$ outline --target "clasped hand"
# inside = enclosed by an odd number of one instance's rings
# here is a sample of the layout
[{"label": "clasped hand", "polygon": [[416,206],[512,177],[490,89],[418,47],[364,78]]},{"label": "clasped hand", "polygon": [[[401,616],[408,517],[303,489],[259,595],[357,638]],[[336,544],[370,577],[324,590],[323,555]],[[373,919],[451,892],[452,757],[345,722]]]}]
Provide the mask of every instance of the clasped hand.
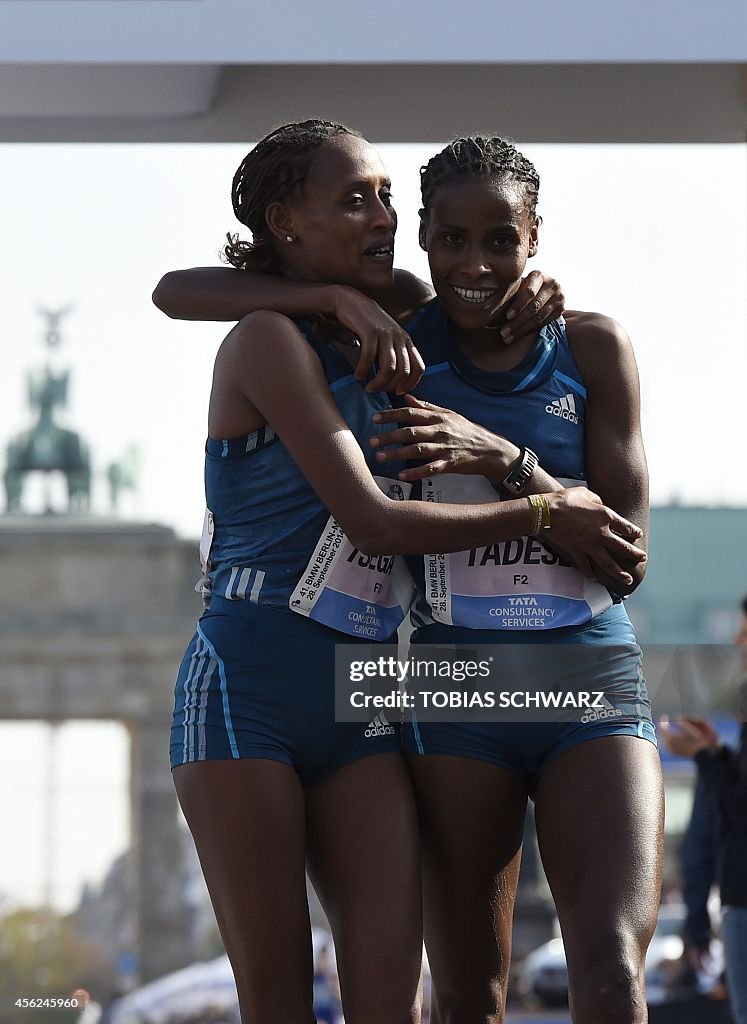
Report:
[{"label": "clasped hand", "polygon": [[401,461],[422,461],[422,465],[405,469],[398,474],[401,480],[413,481],[441,473],[457,473],[481,475],[494,482],[502,480],[506,473],[506,459],[511,457],[511,449],[518,455],[519,449],[504,438],[470,421],[453,411],[419,400],[409,394],[404,396],[405,406],[374,414],[373,421],[379,424],[400,424],[399,428],[371,438],[370,443],[376,450],[376,460],[381,463]]}]

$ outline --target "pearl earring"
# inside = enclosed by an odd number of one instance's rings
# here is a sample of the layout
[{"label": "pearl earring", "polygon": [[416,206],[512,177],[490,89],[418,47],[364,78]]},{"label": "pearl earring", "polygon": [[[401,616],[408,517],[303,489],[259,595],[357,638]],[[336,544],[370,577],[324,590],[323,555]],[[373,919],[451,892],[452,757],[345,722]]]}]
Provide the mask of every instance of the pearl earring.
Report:
[{"label": "pearl earring", "polygon": [[287,236],[286,234],[286,240],[288,243],[292,243],[293,241],[294,240],[292,235],[288,234]]}]

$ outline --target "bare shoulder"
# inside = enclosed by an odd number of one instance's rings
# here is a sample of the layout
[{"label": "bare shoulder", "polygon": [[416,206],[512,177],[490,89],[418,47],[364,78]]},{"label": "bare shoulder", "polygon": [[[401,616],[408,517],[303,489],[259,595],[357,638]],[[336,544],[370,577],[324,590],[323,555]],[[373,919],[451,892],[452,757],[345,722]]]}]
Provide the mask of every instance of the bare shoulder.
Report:
[{"label": "bare shoulder", "polygon": [[285,353],[311,351],[303,335],[295,323],[283,314],[267,310],[254,311],[242,318],[226,337],[220,351],[229,357],[236,358],[268,356],[274,359]]},{"label": "bare shoulder", "polygon": [[230,333],[228,337],[233,338],[235,344],[243,342],[251,343],[255,339],[261,339],[269,335],[275,338],[302,338],[303,336],[294,322],[284,314],[268,310],[260,310],[251,313],[242,318]]},{"label": "bare shoulder", "polygon": [[325,380],[320,360],[312,347],[294,322],[283,314],[262,310],[246,315],[230,332],[224,340],[217,355],[215,365],[215,377],[222,380],[225,386],[233,387],[245,394],[253,392],[271,377],[305,380],[308,387],[321,386]]},{"label": "bare shoulder", "polygon": [[599,372],[617,370],[635,366],[632,343],[628,334],[622,325],[611,317],[596,312],[574,311],[566,311],[565,316],[568,341],[573,355],[583,376],[594,376]]},{"label": "bare shoulder", "polygon": [[604,314],[596,312],[580,311],[567,311],[563,314],[567,324],[568,338],[574,345],[578,343],[584,344],[594,342],[610,347],[631,345],[630,339],[624,328],[619,322]]}]

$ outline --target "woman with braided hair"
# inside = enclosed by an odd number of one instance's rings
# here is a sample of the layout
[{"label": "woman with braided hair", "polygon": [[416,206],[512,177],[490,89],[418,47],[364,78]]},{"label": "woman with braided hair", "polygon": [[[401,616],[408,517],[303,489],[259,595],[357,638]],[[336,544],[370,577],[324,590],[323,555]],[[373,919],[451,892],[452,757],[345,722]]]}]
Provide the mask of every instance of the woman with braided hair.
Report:
[{"label": "woman with braided hair", "polygon": [[[334,645],[393,639],[409,602],[394,556],[405,552],[450,551],[521,537],[535,528],[535,512],[525,498],[475,506],[403,501],[402,465],[390,459],[379,481],[369,437],[391,429],[371,423],[390,408],[371,371],[361,385],[350,372],[357,359],[339,319],[289,317],[256,311],[229,333],[216,358],[209,412],[205,478],[209,510],[202,549],[211,601],[186,652],[177,680],[171,751],[175,785],[195,842],[237,982],[243,1020],[311,1024],[311,950],[303,872],[307,867],[333,928],[347,1024],[414,1022],[420,958],[421,918],[416,814],[397,732],[381,717],[372,725],[334,721]],[[267,287],[288,288],[303,313],[310,293],[383,293],[392,288],[393,214],[388,177],[376,153],[358,134],[329,122],[307,122],[274,131],[246,158],[234,183],[234,198],[253,234],[252,244],[229,241],[231,258],[268,268]],[[642,533],[581,487],[567,492],[557,486],[540,501],[552,519],[551,538],[573,557],[604,567],[620,586],[630,585],[643,553],[633,543]],[[395,366],[403,381],[413,370]]]},{"label": "woman with braided hair", "polygon": [[[240,275],[226,268],[205,267],[169,272],[162,277],[152,295],[155,305],[174,319],[234,321],[260,309],[271,309],[291,317],[312,315],[330,318],[351,331],[360,348],[355,374],[362,380],[376,360],[377,371],[370,387],[402,394],[414,386],[424,369],[420,356],[402,325],[434,296],[431,286],[406,270],[390,266],[385,286],[363,290],[349,286],[346,281],[328,282],[285,279],[278,271],[276,252],[262,212],[264,200],[277,193],[290,192],[300,181],[293,180],[303,167],[304,146],[329,122],[307,121],[282,126],[270,133],[245,156],[233,177],[231,203],[237,220],[251,230],[252,242],[241,241],[237,235],[230,235],[222,255]],[[519,286],[506,313],[500,334],[506,344],[533,331],[562,313],[564,298],[557,282],[534,270]],[[276,174],[287,155],[297,149],[300,163],[292,164],[276,182]]]},{"label": "woman with braided hair", "polygon": [[[641,583],[646,563],[631,566],[632,583],[624,587],[598,568],[565,562],[529,539],[523,545],[505,544],[410,560],[418,585],[413,615],[415,644],[502,644],[517,687],[604,692],[603,708],[559,721],[535,711],[533,720],[453,723],[414,721],[403,729],[417,799],[423,849],[426,941],[433,975],[434,1011],[439,1024],[503,1019],[511,944],[511,925],[527,800],[532,797],[542,859],[555,902],[565,943],[573,1024],[643,1024],[647,1019],[644,980],[645,955],[656,921],[661,878],[662,786],[654,729],[640,665],[642,656],[620,598]],[[637,369],[628,337],[619,325],[598,313],[570,313],[508,349],[496,341],[496,327],[529,258],[537,252],[539,176],[531,163],[503,138],[477,136],[455,140],[422,168],[421,246],[427,251],[436,298],[407,325],[429,370],[402,408],[374,416],[379,425],[397,423],[399,430],[371,440],[382,466],[393,460],[418,460],[399,477],[419,487],[428,503],[491,500],[491,481],[509,497],[587,483],[615,510],[648,531],[647,472],[640,432]],[[434,567],[448,580],[446,597],[430,585]]]}]

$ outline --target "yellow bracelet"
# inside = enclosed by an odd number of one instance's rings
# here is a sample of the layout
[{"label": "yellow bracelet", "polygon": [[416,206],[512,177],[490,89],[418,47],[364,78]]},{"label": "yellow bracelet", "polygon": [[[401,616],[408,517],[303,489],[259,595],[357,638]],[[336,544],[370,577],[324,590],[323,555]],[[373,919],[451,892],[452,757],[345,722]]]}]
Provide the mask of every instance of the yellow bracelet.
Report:
[{"label": "yellow bracelet", "polygon": [[550,507],[549,502],[545,494],[536,495],[541,503],[542,513],[539,529],[541,530],[550,528],[551,524]]},{"label": "yellow bracelet", "polygon": [[549,529],[551,524],[550,517],[550,508],[548,500],[544,494],[531,494],[527,498],[533,513],[533,517],[532,528],[530,532],[530,536],[536,536],[544,529]]},{"label": "yellow bracelet", "polygon": [[546,494],[537,495],[542,507],[542,517],[540,525],[540,530],[545,529],[549,529],[551,525],[550,506]]},{"label": "yellow bracelet", "polygon": [[532,500],[532,496],[527,496],[527,501],[529,505],[532,517],[531,525],[528,531],[528,536],[535,536],[537,529],[539,510]]}]

